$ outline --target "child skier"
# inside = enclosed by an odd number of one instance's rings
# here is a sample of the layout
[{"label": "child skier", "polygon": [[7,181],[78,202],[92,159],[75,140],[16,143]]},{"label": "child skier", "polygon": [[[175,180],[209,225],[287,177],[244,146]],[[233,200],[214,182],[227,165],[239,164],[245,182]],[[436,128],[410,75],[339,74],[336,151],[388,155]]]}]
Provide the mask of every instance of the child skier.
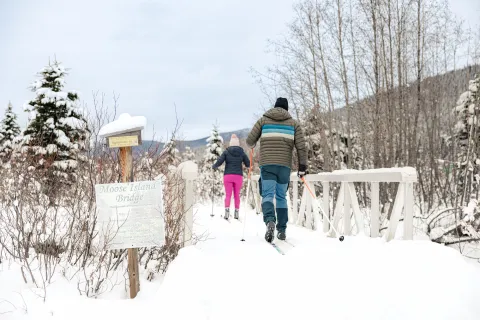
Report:
[{"label": "child skier", "polygon": [[221,155],[213,166],[214,171],[225,162],[226,164],[224,174],[225,202],[225,214],[224,218],[228,220],[230,213],[230,205],[233,190],[235,210],[234,215],[235,220],[239,218],[240,198],[240,193],[243,182],[243,177],[242,162],[248,169],[250,166],[250,162],[248,157],[240,146],[238,137],[234,134],[232,134],[229,146]]},{"label": "child skier", "polygon": [[[278,239],[282,240],[286,240],[286,230],[288,219],[288,208],[286,199],[290,177],[294,147],[297,149],[299,164],[298,176],[302,177],[306,174],[307,166],[307,149],[304,134],[298,122],[292,118],[288,111],[288,99],[279,97],[276,102],[274,107],[267,111],[256,123],[249,134],[246,141],[249,148],[253,148],[260,139],[260,153],[261,187],[263,219],[267,227],[265,238],[267,242],[272,242],[275,228],[276,225]],[[273,200],[275,196],[276,200],[276,209],[275,211]]]}]

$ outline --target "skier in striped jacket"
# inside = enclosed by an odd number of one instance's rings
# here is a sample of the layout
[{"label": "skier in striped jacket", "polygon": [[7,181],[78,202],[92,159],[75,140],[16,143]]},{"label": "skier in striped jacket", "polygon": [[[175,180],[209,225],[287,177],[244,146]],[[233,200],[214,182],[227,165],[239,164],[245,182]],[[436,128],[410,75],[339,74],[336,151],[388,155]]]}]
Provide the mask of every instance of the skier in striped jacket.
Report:
[{"label": "skier in striped jacket", "polygon": [[[306,143],[303,131],[298,122],[292,118],[288,111],[288,99],[279,97],[276,102],[274,107],[267,111],[256,123],[247,137],[246,143],[250,148],[254,148],[258,141],[260,144],[260,158],[262,201],[263,218],[267,228],[265,236],[265,240],[272,243],[275,229],[277,230],[277,238],[281,240],[286,240],[286,228],[288,220],[288,209],[286,197],[292,169],[293,149],[297,150],[299,166],[298,171],[298,176],[303,177],[307,172],[307,150]],[[274,206],[274,197],[276,200],[276,209]]]}]

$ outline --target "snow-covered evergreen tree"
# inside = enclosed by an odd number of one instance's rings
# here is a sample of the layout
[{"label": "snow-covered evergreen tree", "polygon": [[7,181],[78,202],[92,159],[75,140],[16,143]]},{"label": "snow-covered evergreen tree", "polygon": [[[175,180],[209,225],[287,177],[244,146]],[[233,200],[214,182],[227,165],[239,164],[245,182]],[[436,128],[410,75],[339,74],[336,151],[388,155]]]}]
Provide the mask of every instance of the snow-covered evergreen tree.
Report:
[{"label": "snow-covered evergreen tree", "polygon": [[191,161],[196,162],[196,159],[195,154],[189,146],[186,146],[185,150],[182,155],[182,161]]},{"label": "snow-covered evergreen tree", "polygon": [[207,144],[204,157],[201,164],[200,189],[201,199],[206,200],[210,200],[213,192],[215,199],[218,200],[224,194],[222,173],[221,169],[217,170],[213,170],[212,167],[223,152],[223,139],[219,133],[218,128],[215,124],[214,127],[209,138],[206,140]]},{"label": "snow-covered evergreen tree", "polygon": [[455,110],[458,116],[458,121],[455,127],[455,137],[457,149],[457,172],[458,190],[457,194],[461,195],[462,206],[469,199],[469,195],[477,191],[480,181],[480,125],[479,121],[480,105],[480,75],[477,75],[474,80],[470,81],[468,91],[461,94],[457,102],[457,106]]},{"label": "snow-covered evergreen tree", "polygon": [[19,126],[17,122],[17,115],[13,111],[12,105],[13,104],[9,103],[6,111],[4,119],[0,122],[0,158],[3,164],[8,162],[12,153],[14,143],[16,139],[19,135],[21,131]]},{"label": "snow-covered evergreen tree", "polygon": [[164,147],[162,151],[162,164],[168,166],[178,166],[180,163],[180,155],[179,151],[176,147],[176,141],[172,138]]},{"label": "snow-covered evergreen tree", "polygon": [[474,239],[478,240],[478,233],[480,229],[480,209],[478,206],[478,194],[480,182],[480,124],[479,120],[480,108],[480,75],[476,75],[474,80],[470,80],[468,90],[460,95],[455,110],[458,120],[455,126],[453,143],[455,143],[456,153],[456,169],[455,171],[457,184],[456,187],[456,200],[461,210],[459,214],[451,215],[440,215],[434,219],[435,222],[430,223],[428,231],[432,240],[438,242],[450,243],[454,238],[467,239]]},{"label": "snow-covered evergreen tree", "polygon": [[31,89],[37,96],[25,105],[25,111],[30,113],[29,123],[23,134],[21,151],[37,170],[41,170],[50,186],[53,181],[62,182],[68,182],[76,179],[76,171],[80,163],[87,160],[81,152],[85,150],[87,137],[89,132],[87,122],[77,107],[78,94],[74,91],[64,91],[66,70],[58,61],[51,62],[39,72],[39,79],[34,82]]}]

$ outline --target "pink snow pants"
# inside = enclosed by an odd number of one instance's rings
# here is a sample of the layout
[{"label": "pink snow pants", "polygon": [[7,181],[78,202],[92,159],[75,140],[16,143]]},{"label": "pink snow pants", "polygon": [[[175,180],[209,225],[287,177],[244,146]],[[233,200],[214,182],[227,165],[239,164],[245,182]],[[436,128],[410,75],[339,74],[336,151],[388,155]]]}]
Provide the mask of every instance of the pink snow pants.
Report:
[{"label": "pink snow pants", "polygon": [[225,208],[229,208],[231,200],[232,192],[233,190],[235,209],[239,209],[240,205],[240,192],[242,187],[243,181],[243,176],[234,174],[226,174],[228,175],[224,175],[224,185],[226,194],[225,201]]}]

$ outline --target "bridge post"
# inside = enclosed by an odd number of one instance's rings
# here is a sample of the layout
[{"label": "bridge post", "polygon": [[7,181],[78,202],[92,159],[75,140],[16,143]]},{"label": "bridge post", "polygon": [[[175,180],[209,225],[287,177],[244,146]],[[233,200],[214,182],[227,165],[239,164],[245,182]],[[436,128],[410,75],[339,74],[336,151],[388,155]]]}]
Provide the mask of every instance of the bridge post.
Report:
[{"label": "bridge post", "polygon": [[347,183],[345,182],[341,182],[343,189],[344,194],[343,211],[344,234],[345,235],[351,235],[351,200],[349,192],[349,187]]},{"label": "bridge post", "polygon": [[[314,223],[313,214],[313,202],[311,196],[307,196],[305,216],[305,226],[311,229],[312,229]],[[310,183],[308,180],[307,183],[312,191],[315,192],[315,189],[313,183]],[[316,226],[317,228],[319,227],[317,226]]]},{"label": "bridge post", "polygon": [[[322,181],[323,193],[323,210],[325,215],[329,220],[330,218],[330,207],[329,198],[330,190],[330,186],[329,182],[325,181],[323,183]],[[330,225],[328,221],[328,220],[323,217],[322,216],[323,222],[323,232],[325,232],[325,233],[329,231],[331,226]]]},{"label": "bridge post", "polygon": [[[262,209],[261,204],[262,206],[262,201],[260,193],[260,187],[259,183],[260,175],[255,175],[251,174],[250,180],[251,190],[254,202],[256,213],[258,214],[262,213]],[[248,200],[247,198],[247,202],[248,204]]]},{"label": "bridge post", "polygon": [[[339,226],[340,220],[342,214],[340,210],[343,210],[344,202],[344,184],[342,183],[341,182],[336,204],[335,206],[334,204],[333,215],[334,213],[333,220],[333,224],[336,230],[339,230]],[[333,233],[333,228],[330,228],[329,236],[333,237],[334,236],[338,236]]]},{"label": "bridge post", "polygon": [[295,224],[298,218],[298,180],[293,180],[292,183],[293,192],[292,193],[293,200],[292,201],[292,217],[293,215],[292,223]]},{"label": "bridge post", "polygon": [[387,230],[385,237],[386,241],[390,241],[394,239],[396,231],[400,218],[405,201],[405,196],[406,192],[405,187],[406,183],[399,183],[398,189],[394,204],[390,218],[389,224]]},{"label": "bridge post", "polygon": [[181,174],[181,176],[184,181],[185,190],[184,199],[184,209],[183,242],[184,246],[188,246],[192,244],[193,217],[194,196],[195,192],[194,182],[198,175],[198,166],[192,161],[187,161],[180,164],[177,169],[177,172]]},{"label": "bridge post", "polygon": [[404,220],[404,234],[403,236],[404,240],[413,240],[413,216],[414,196],[413,183],[409,182],[410,183],[405,183],[405,197]]},{"label": "bridge post", "polygon": [[379,237],[380,227],[380,212],[379,207],[380,203],[379,194],[379,182],[372,182],[371,185],[371,206],[370,229],[370,237],[374,238]]},{"label": "bridge post", "polygon": [[252,179],[251,183],[254,201],[255,205],[255,209],[257,214],[261,214],[262,212],[262,208],[261,204],[262,202],[260,194],[260,187],[258,179],[259,178],[255,179],[250,178]]}]

